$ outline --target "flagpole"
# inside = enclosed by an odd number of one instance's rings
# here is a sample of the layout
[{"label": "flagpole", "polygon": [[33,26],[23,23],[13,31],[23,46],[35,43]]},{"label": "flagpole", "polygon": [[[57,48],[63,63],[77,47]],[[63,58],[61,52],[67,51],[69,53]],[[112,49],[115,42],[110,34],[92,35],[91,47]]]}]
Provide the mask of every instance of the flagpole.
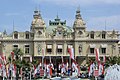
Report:
[{"label": "flagpole", "polygon": [[42,47],[42,68],[43,70],[44,62],[44,49]]},{"label": "flagpole", "polygon": [[[32,56],[30,56],[30,61],[32,63]],[[31,80],[31,69],[30,69],[30,80]],[[32,68],[30,67],[30,68]]]},{"label": "flagpole", "polygon": [[22,80],[22,68],[21,66],[20,72],[21,76],[21,80]]},{"label": "flagpole", "polygon": [[[95,66],[95,70],[98,70],[98,61],[100,61],[99,58],[99,49],[95,49],[96,58],[94,59],[96,59],[95,62],[96,60]],[[95,76],[95,80],[97,80],[97,76]]]},{"label": "flagpole", "polygon": [[30,71],[30,80],[31,80],[31,69]]},{"label": "flagpole", "polygon": [[51,62],[51,55],[50,57],[50,64]]},{"label": "flagpole", "polygon": [[[69,56],[69,61],[71,69],[71,73],[72,73],[72,67],[71,62],[71,58]],[[70,75],[71,75],[72,74],[70,74]]]},{"label": "flagpole", "polygon": [[[12,54],[11,57],[11,65],[13,65],[12,62]],[[12,70],[11,72],[11,80],[12,80]]]}]

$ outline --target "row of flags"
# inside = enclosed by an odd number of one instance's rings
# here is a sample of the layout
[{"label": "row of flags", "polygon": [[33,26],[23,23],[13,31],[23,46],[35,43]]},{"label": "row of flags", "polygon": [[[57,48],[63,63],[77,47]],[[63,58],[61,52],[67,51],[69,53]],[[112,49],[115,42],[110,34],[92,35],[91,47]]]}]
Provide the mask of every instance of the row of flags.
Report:
[{"label": "row of flags", "polygon": [[[97,66],[93,62],[91,62],[89,68],[88,69],[89,76],[92,76],[94,74],[95,75],[97,74],[99,77],[100,75],[104,75],[104,65],[106,61],[106,56],[103,56],[103,61],[102,62],[100,61],[100,56],[99,56],[99,49],[95,49],[95,54],[96,56],[95,56],[96,62],[97,62]],[[95,69],[97,67],[98,69],[97,70],[98,72],[96,73],[94,72],[96,69]],[[95,74],[94,73],[95,73]]]},{"label": "row of flags", "polygon": [[[8,65],[8,70],[6,66],[7,65],[7,60],[6,60],[6,57],[3,52],[3,53],[0,55],[0,60],[1,62],[0,62],[0,75],[4,77],[7,77],[7,76],[9,77],[10,75],[11,74],[12,77],[16,77],[16,65],[11,62],[10,64]],[[14,52],[11,52],[11,59],[15,59]],[[11,60],[12,61],[12,60]],[[11,72],[11,73],[10,73]]]},{"label": "row of flags", "polygon": [[[74,48],[72,47],[68,47],[68,53],[70,54],[70,58],[74,60],[75,59],[74,56]],[[96,48],[95,51],[95,57],[97,62],[101,61],[100,60],[99,49]],[[103,58],[103,62],[107,61],[106,60],[106,56],[104,54]]]},{"label": "row of flags", "polygon": [[[1,63],[6,64],[7,64],[6,56],[5,56],[3,52],[0,56]],[[15,58],[14,53],[15,52],[11,52],[11,58],[14,59]]]},{"label": "row of flags", "polygon": [[[74,48],[70,46],[70,47],[68,47],[68,52],[70,54],[70,57],[72,60],[75,60],[75,58],[74,58]],[[95,53],[96,53],[96,60],[97,62],[100,62],[100,58],[99,58],[99,49],[95,49]],[[0,59],[3,62],[3,64],[5,64],[6,65],[6,56],[0,55]],[[45,49],[44,48],[42,48],[42,54],[44,59],[44,55],[45,55]],[[92,64],[90,65],[89,71],[90,73],[92,72],[90,70],[92,70],[92,67],[95,66]],[[13,59],[16,57],[14,56],[14,52],[11,52],[11,57]],[[103,62],[105,62],[106,61],[106,57],[105,56],[103,56]],[[30,57],[30,60],[32,62],[32,57]],[[102,64],[99,63],[99,66],[102,66]],[[98,67],[100,71],[101,67]],[[51,62],[51,57],[50,57],[50,62]],[[62,62],[63,62],[63,57],[62,57]],[[0,67],[1,67],[1,64]],[[103,67],[102,67],[103,68]],[[103,69],[102,70],[103,70]]]}]

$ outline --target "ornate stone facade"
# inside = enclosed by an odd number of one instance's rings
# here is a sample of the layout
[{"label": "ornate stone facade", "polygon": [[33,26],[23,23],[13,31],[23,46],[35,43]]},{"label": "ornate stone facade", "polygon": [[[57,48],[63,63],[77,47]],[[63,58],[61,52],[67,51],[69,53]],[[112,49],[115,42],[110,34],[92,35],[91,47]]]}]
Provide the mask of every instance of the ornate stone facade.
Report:
[{"label": "ornate stone facade", "polygon": [[78,61],[84,60],[86,56],[91,57],[95,57],[94,47],[95,48],[99,48],[101,58],[103,55],[110,56],[117,56],[119,53],[118,45],[119,39],[119,35],[118,31],[112,30],[114,31],[87,31],[86,28],[86,24],[82,18],[80,12],[79,8],[76,12],[75,19],[73,26],[67,26],[66,23],[66,19],[65,21],[61,21],[59,17],[57,16],[54,21],[49,20],[49,26],[47,26],[41,16],[40,12],[36,10],[37,11],[34,11],[33,19],[31,24],[30,31],[23,32],[15,31],[10,34],[9,35],[4,32],[5,33],[0,33],[0,51],[1,53],[5,53],[6,56],[9,56],[11,51],[15,48],[21,48],[24,53],[24,57],[35,56],[33,57],[41,58],[41,56],[43,56],[43,52],[45,54],[44,56],[49,57],[47,56],[52,56],[53,62],[55,56],[57,59],[61,56],[65,56],[63,57],[67,59],[70,57],[68,57],[69,55],[67,50],[68,46],[73,46],[74,50],[75,58],[76,56]]}]

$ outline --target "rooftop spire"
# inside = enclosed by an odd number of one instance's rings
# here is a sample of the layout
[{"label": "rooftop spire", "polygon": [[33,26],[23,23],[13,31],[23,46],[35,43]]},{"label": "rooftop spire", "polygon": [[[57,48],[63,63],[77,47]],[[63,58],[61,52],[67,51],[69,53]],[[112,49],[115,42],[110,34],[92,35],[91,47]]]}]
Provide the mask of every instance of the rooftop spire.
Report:
[{"label": "rooftop spire", "polygon": [[39,10],[36,9],[34,12],[33,18],[34,17],[35,19],[39,19],[42,18]]},{"label": "rooftop spire", "polygon": [[77,9],[76,14],[76,19],[81,19],[80,9],[80,5]]},{"label": "rooftop spire", "polygon": [[6,28],[3,33],[4,35],[8,35],[7,34]]},{"label": "rooftop spire", "polygon": [[77,11],[81,12],[80,11],[80,4],[77,9]]},{"label": "rooftop spire", "polygon": [[55,21],[60,21],[60,19],[58,15],[58,13],[55,19]]}]

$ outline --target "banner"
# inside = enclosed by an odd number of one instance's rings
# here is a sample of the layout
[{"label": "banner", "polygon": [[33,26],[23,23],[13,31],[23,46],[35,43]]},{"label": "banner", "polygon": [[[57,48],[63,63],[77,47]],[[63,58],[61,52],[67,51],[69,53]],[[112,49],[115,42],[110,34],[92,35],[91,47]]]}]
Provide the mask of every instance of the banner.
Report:
[{"label": "banner", "polygon": [[100,61],[99,56],[99,49],[95,49],[96,59],[96,61],[100,62],[98,61]]},{"label": "banner", "polygon": [[70,58],[74,60],[74,48],[68,48],[68,53],[70,54]]}]

